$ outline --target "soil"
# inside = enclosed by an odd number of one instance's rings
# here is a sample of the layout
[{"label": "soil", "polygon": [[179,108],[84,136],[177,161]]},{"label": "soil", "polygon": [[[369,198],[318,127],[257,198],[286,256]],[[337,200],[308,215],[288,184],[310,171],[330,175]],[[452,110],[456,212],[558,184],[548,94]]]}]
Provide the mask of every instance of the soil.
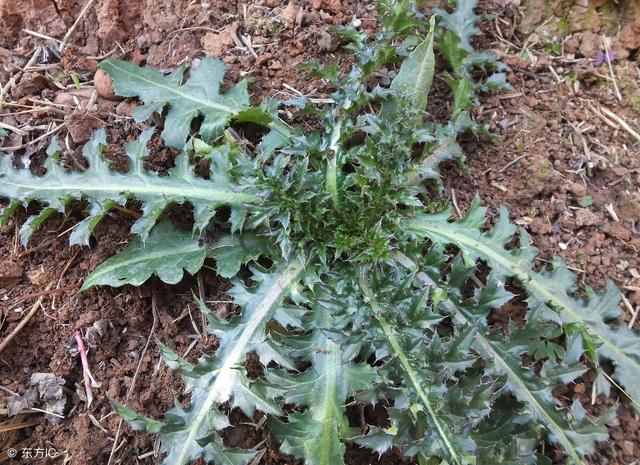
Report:
[{"label": "soil", "polygon": [[[530,234],[543,260],[556,253],[578,272],[579,284],[601,288],[609,278],[618,285],[636,312],[640,305],[640,159],[639,142],[624,127],[623,120],[637,130],[640,120],[640,73],[638,62],[640,7],[637,3],[596,1],[556,2],[555,11],[545,10],[550,2],[496,0],[482,2],[482,9],[495,15],[483,24],[485,35],[476,45],[494,52],[508,67],[509,92],[484,96],[474,115],[500,137],[498,143],[465,138],[468,176],[452,163],[442,171],[446,194],[463,213],[476,193],[495,216],[500,205],[508,206],[512,218]],[[154,280],[138,288],[94,289],[78,295],[64,288],[77,284],[99,263],[125,246],[135,210],[115,211],[97,227],[90,247],[68,247],[68,229],[83,218],[83,204],[73,204],[65,215],[53,215],[24,248],[19,245],[17,229],[31,212],[22,212],[0,232],[0,341],[8,335],[35,303],[41,308],[0,357],[0,408],[13,393],[24,395],[33,373],[52,373],[65,379],[66,419],[56,422],[20,413],[12,422],[35,422],[29,427],[0,433],[0,462],[13,463],[1,454],[10,447],[52,448],[73,464],[112,463],[152,464],[161,462],[153,437],[134,433],[113,414],[107,397],[123,401],[148,415],[158,417],[182,396],[182,383],[162,362],[154,339],[170,343],[174,350],[192,360],[216,350],[215,338],[207,336],[193,302],[193,292],[216,306],[224,306],[227,285],[208,268],[172,287]],[[54,41],[64,38],[85,4],[75,0],[0,0],[0,85],[10,83],[1,121],[17,128],[33,128],[43,135],[64,121],[70,136],[63,162],[76,167],[83,162],[77,149],[96,127],[106,127],[111,142],[106,156],[123,170],[122,146],[142,129],[129,118],[136,102],[111,99],[100,81],[94,94],[93,79],[98,61],[108,56],[168,69],[208,56],[220,57],[229,66],[228,83],[249,75],[251,92],[257,102],[265,96],[292,97],[298,92],[323,98],[327,89],[294,66],[300,62],[337,60],[343,70],[352,60],[330,34],[331,26],[358,21],[369,34],[378,28],[372,3],[347,0],[212,2],[103,0],[90,7],[68,39],[61,56]],[[597,464],[630,464],[640,459],[640,420],[621,394],[617,420],[609,428],[611,440],[598,446]],[[252,447],[266,439],[266,451],[260,464],[289,464],[291,459],[281,455],[264,431],[245,424],[230,430],[226,439],[230,445]],[[88,344],[92,374],[103,385],[95,390],[95,404],[87,411],[74,332],[80,330]],[[393,452],[379,456],[350,445],[346,461],[351,465],[413,463]],[[587,376],[555,392],[561,404],[579,396],[585,405],[590,404],[592,377]],[[175,153],[156,141],[147,167],[161,171],[171,166]],[[428,107],[436,118],[447,109],[446,85],[436,80],[437,94]],[[48,137],[17,152],[14,156],[42,159]],[[25,144],[32,136],[12,132],[3,142],[4,147]],[[18,463],[64,463],[59,459],[14,460]],[[170,215],[184,223],[189,212],[176,208]],[[611,70],[601,41],[602,35],[612,38],[608,45]],[[599,412],[607,403],[599,397],[591,410]],[[372,422],[380,412],[365,410],[365,417]],[[234,425],[248,421],[232,411]],[[545,451],[559,462],[561,457],[550,447]],[[59,291],[39,297],[48,286]],[[618,100],[611,71],[622,98]]]}]

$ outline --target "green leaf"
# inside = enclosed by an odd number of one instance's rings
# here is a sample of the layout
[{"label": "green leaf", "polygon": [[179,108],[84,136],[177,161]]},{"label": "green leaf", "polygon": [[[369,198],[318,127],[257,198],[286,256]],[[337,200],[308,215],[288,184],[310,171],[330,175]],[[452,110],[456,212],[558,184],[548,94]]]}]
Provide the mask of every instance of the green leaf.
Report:
[{"label": "green leaf", "polygon": [[463,49],[460,45],[460,40],[454,31],[448,28],[439,41],[439,48],[442,53],[448,60],[452,68],[457,75],[461,74],[465,71],[464,60],[469,54],[469,52]]},{"label": "green leaf", "polygon": [[136,238],[125,250],[101,263],[85,280],[79,292],[97,285],[107,285],[113,287],[119,287],[126,284],[138,286],[145,282],[153,274],[157,275],[164,283],[175,284],[182,280],[184,269],[193,275],[201,268],[207,255],[208,247],[199,244],[197,238],[193,237],[191,233],[177,228],[169,221],[163,221],[154,227],[146,241],[143,242],[141,238]]},{"label": "green leaf", "polygon": [[272,372],[268,378],[271,382],[276,382],[287,390],[285,394],[285,402],[309,407],[302,413],[293,413],[289,415],[286,423],[275,420],[269,423],[277,439],[282,441],[280,449],[285,453],[304,460],[306,465],[331,465],[344,464],[343,458],[346,448],[342,441],[345,437],[349,437],[350,430],[344,410],[344,403],[348,395],[359,389],[367,389],[374,376],[374,369],[367,365],[350,363],[344,360],[345,355],[338,345],[325,338],[315,338],[320,344],[313,348],[316,352],[310,368],[300,375],[295,377],[282,374],[277,379]]},{"label": "green leaf", "polygon": [[456,34],[459,40],[459,46],[464,50],[470,52],[474,52],[471,42],[472,37],[481,33],[477,25],[480,16],[475,14],[474,10],[477,6],[479,0],[456,0],[456,7],[451,14],[441,9],[434,9],[434,12],[442,17],[442,23],[446,26],[448,30]]},{"label": "green leaf", "polygon": [[501,90],[513,90],[513,87],[507,82],[507,78],[506,73],[494,73],[488,77],[481,86],[481,90],[484,92],[491,92]]},{"label": "green leaf", "polygon": [[268,248],[268,241],[253,234],[247,233],[240,235],[226,235],[219,239],[211,248],[210,255],[216,259],[216,270],[219,275],[225,278],[231,278],[237,274],[242,265],[246,264],[251,261],[255,260],[266,252]]},{"label": "green leaf", "polygon": [[[505,386],[518,400],[524,403],[529,419],[539,423],[548,431],[550,442],[559,444],[567,455],[570,463],[583,464],[582,457],[593,452],[595,442],[609,439],[605,423],[609,419],[608,414],[591,422],[579,417],[572,422],[556,408],[552,388],[557,384],[570,382],[587,371],[587,367],[578,362],[583,352],[580,337],[570,338],[565,358],[560,365],[553,360],[546,362],[539,378],[531,367],[522,367],[522,354],[532,353],[545,332],[541,322],[542,310],[537,308],[528,314],[526,324],[521,329],[509,324],[509,336],[503,336],[501,331],[490,331],[487,321],[488,311],[499,307],[514,295],[504,290],[504,282],[496,271],[492,271],[485,286],[476,291],[473,301],[464,302],[458,284],[466,281],[472,270],[464,270],[455,260],[451,268],[450,280],[452,300],[444,301],[443,306],[467,324],[478,330],[474,332],[476,350],[491,366],[487,371],[506,378]],[[407,266],[414,268],[414,264],[408,259]]]},{"label": "green leaf", "polygon": [[412,103],[414,107],[420,110],[424,110],[427,105],[429,92],[432,85],[435,69],[435,58],[433,48],[434,41],[435,15],[430,18],[430,30],[425,40],[417,46],[409,56],[402,64],[400,70],[391,85],[391,88],[397,91],[403,95]]},{"label": "green leaf", "polygon": [[608,282],[604,291],[597,293],[587,288],[583,297],[578,290],[575,277],[558,258],[554,259],[552,271],[534,271],[532,264],[539,251],[529,243],[529,238],[525,231],[520,230],[520,244],[512,250],[506,249],[516,231],[515,226],[509,222],[507,211],[503,208],[496,224],[492,230],[486,233],[479,230],[485,219],[485,210],[476,198],[464,219],[453,223],[448,222],[449,212],[435,215],[420,215],[406,226],[419,236],[426,237],[437,243],[457,245],[468,264],[472,267],[477,259],[482,259],[505,277],[514,276],[530,294],[528,302],[531,309],[548,305],[557,311],[557,319],[565,325],[574,324],[583,329],[596,342],[599,357],[612,360],[617,368],[614,374],[635,402],[640,398],[640,386],[636,381],[640,376],[640,336],[616,319],[620,317],[620,293],[612,283]]},{"label": "green leaf", "polygon": [[361,436],[354,439],[355,443],[364,447],[366,447],[376,452],[381,455],[393,447],[394,430],[390,432],[381,428],[373,426],[365,436]]},{"label": "green leaf", "polygon": [[507,387],[518,400],[525,403],[531,416],[548,430],[550,442],[559,444],[567,455],[570,463],[581,464],[586,463],[581,459],[585,455],[594,452],[594,442],[599,441],[604,441],[608,439],[608,433],[605,424],[592,424],[586,421],[579,425],[570,425],[563,414],[556,409],[550,387],[537,379],[532,369],[522,368],[519,356],[515,355],[512,347],[490,339],[481,333],[477,333],[476,337],[478,349],[487,360],[491,360],[499,374],[504,374],[507,378]]},{"label": "green leaf", "polygon": [[110,402],[115,412],[120,416],[136,431],[143,431],[154,434],[158,433],[165,424],[162,422],[146,417],[140,415],[132,409],[112,399],[111,398]]},{"label": "green leaf", "polygon": [[410,358],[399,342],[398,334],[391,326],[385,317],[383,308],[379,305],[367,280],[361,275],[360,280],[360,286],[385,336],[388,340],[393,354],[398,360],[406,376],[406,381],[413,389],[420,404],[420,409],[424,411],[434,435],[429,437],[439,444],[431,444],[430,448],[435,449],[454,464],[461,465],[465,463],[465,452],[459,448],[458,439],[452,432],[437,412],[435,407],[430,399],[429,387],[423,383],[419,373],[411,362]]},{"label": "green leaf", "polygon": [[590,195],[586,195],[578,200],[578,203],[581,207],[586,208],[590,207],[593,203],[593,199]]},{"label": "green leaf", "polygon": [[[229,427],[229,420],[217,407],[228,401],[231,406],[240,408],[247,416],[252,416],[257,408],[273,416],[280,413],[278,406],[271,400],[268,390],[262,382],[249,380],[242,365],[247,355],[252,352],[263,355],[265,346],[275,347],[267,332],[267,325],[277,311],[281,311],[283,302],[293,292],[304,271],[303,262],[296,260],[287,265],[277,266],[273,272],[264,272],[253,268],[252,281],[257,285],[249,289],[237,280],[229,293],[243,312],[229,321],[219,319],[204,307],[209,323],[209,330],[218,338],[219,346],[214,356],[203,357],[195,366],[183,360],[164,345],[162,351],[167,362],[183,376],[187,390],[191,393],[190,402],[185,408],[178,404],[165,415],[164,423],[159,432],[162,450],[166,455],[163,465],[185,465],[201,457],[208,463],[236,465],[244,465],[253,458],[255,452],[226,448],[217,431]],[[266,364],[272,360],[260,359]]]},{"label": "green leaf", "polygon": [[311,366],[300,375],[293,375],[283,370],[268,370],[266,380],[284,389],[283,396],[285,403],[309,407],[302,413],[296,412],[289,415],[286,423],[275,419],[269,423],[277,439],[282,442],[280,450],[297,458],[303,458],[306,465],[341,465],[345,463],[343,458],[346,448],[342,441],[346,437],[352,436],[345,412],[345,400],[356,392],[368,389],[375,378],[375,369],[364,363],[354,364],[339,345],[327,336],[332,326],[331,306],[326,306],[323,298],[317,298],[313,304],[310,316],[305,321],[304,327],[312,330],[311,334],[288,339],[289,344],[296,347],[295,356],[311,362]]},{"label": "green leaf", "polygon": [[466,76],[461,77],[455,76],[457,77],[448,77],[447,82],[452,90],[454,98],[454,105],[453,116],[455,117],[461,112],[468,109],[472,103],[473,95],[473,83],[470,78]]},{"label": "green leaf", "polygon": [[74,199],[86,199],[89,204],[89,217],[74,226],[70,240],[71,244],[88,244],[91,233],[104,216],[117,204],[124,205],[128,199],[133,198],[142,202],[143,216],[132,226],[132,232],[139,234],[144,240],[162,212],[172,203],[190,202],[194,206],[195,226],[197,230],[203,228],[213,216],[217,207],[224,205],[244,205],[261,202],[258,197],[239,192],[228,177],[228,153],[217,149],[212,155],[214,176],[209,180],[196,176],[185,153],[177,157],[175,167],[171,169],[167,177],[143,170],[143,160],[148,154],[147,145],[153,134],[153,129],[143,131],[139,139],[128,144],[126,149],[131,169],[124,174],[111,169],[101,155],[106,142],[106,132],[102,128],[94,133],[91,139],[83,148],[83,153],[89,164],[88,169],[82,172],[66,170],[49,157],[45,164],[47,172],[42,176],[33,175],[28,169],[13,168],[10,157],[0,157],[0,197],[18,199],[25,206],[35,200],[45,205],[39,214],[31,216],[22,227],[20,233],[22,243],[26,244],[33,232],[54,212],[63,212],[67,204]]},{"label": "green leaf", "polygon": [[183,83],[185,68],[179,68],[165,76],[160,70],[147,67],[143,68],[127,62],[116,60],[104,60],[99,67],[112,77],[115,92],[119,95],[129,97],[139,97],[145,104],[135,109],[133,115],[136,121],[143,121],[149,118],[153,112],[161,113],[166,106],[170,107],[167,114],[162,135],[166,145],[182,149],[190,132],[192,120],[200,116],[204,116],[199,133],[204,142],[210,142],[220,136],[231,120],[235,119],[269,125],[281,131],[285,134],[289,133],[284,125],[273,120],[271,116],[260,109],[251,107],[245,79],[222,94],[220,90],[226,68],[221,60],[204,58],[197,67],[191,68],[188,79]]}]

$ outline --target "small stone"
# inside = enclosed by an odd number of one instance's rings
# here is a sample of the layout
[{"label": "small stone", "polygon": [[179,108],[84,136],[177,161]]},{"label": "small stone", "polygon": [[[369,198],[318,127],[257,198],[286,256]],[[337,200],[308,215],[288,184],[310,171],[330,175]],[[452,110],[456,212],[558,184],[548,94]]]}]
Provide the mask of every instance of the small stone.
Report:
[{"label": "small stone", "polygon": [[582,55],[587,58],[594,58],[596,55],[596,51],[600,50],[602,41],[601,37],[593,32],[588,30],[582,33],[581,43],[579,50]]},{"label": "small stone", "polygon": [[341,0],[323,0],[322,5],[334,13],[338,14],[342,12],[343,9]]},{"label": "small stone", "polygon": [[220,33],[207,32],[201,39],[201,45],[205,52],[205,55],[211,57],[221,57],[229,50],[236,46],[237,37],[237,33],[239,26],[239,22],[237,21],[230,24],[226,25]]},{"label": "small stone", "polygon": [[40,268],[36,268],[31,270],[27,271],[27,276],[29,280],[33,285],[38,286],[43,286],[47,284],[50,280],[49,275]]},{"label": "small stone", "polygon": [[273,54],[268,52],[266,52],[258,56],[255,63],[256,66],[262,66],[262,65],[267,63],[272,57],[273,59]]},{"label": "small stone", "polygon": [[94,76],[94,85],[99,95],[104,98],[110,99],[115,97],[115,93],[111,77],[107,74],[101,69],[98,69]]},{"label": "small stone", "polygon": [[333,37],[333,36],[326,31],[321,31],[319,39],[317,41],[318,47],[319,45],[320,50],[325,51],[331,52],[335,51],[338,47],[338,43]]},{"label": "small stone", "polygon": [[109,380],[109,383],[107,393],[110,397],[114,399],[120,396],[120,385],[119,380],[115,377],[114,377]]},{"label": "small stone", "polygon": [[281,14],[282,17],[287,28],[294,28],[298,14],[300,7],[292,0],[291,0],[284,9]]},{"label": "small stone", "polygon": [[584,197],[586,194],[586,188],[583,184],[575,182],[572,183],[571,183],[567,186],[567,190],[577,197]]},{"label": "small stone", "polygon": [[623,47],[629,50],[635,50],[640,48],[640,21],[635,21],[634,23],[630,23],[623,27],[618,36],[618,40]]},{"label": "small stone", "polygon": [[367,17],[366,18],[362,18],[362,28],[369,30],[375,30],[377,27],[377,22],[375,18]]},{"label": "small stone", "polygon": [[579,49],[580,45],[580,43],[578,39],[572,36],[573,37],[568,38],[564,43],[564,49],[565,53],[575,54]]},{"label": "small stone", "polygon": [[539,57],[537,62],[536,63],[535,67],[537,71],[546,71],[548,70],[550,65],[551,65],[551,59],[549,55],[548,54],[544,54]]},{"label": "small stone", "polygon": [[85,110],[78,110],[71,114],[65,116],[64,120],[68,131],[75,144],[82,144],[89,140],[91,136],[97,129],[105,127],[105,123],[96,116]]},{"label": "small stone", "polygon": [[137,45],[140,50],[144,50],[148,49],[149,45],[147,38],[143,35],[141,35],[137,37],[136,41]]},{"label": "small stone", "polygon": [[133,109],[136,107],[131,102],[127,100],[124,100],[118,104],[115,109],[115,113],[120,116],[126,117],[130,117],[132,115]]},{"label": "small stone", "polygon": [[554,209],[557,214],[563,214],[566,209],[566,203],[562,200],[557,199],[559,200],[554,201],[553,204]]},{"label": "small stone", "polygon": [[614,222],[610,224],[610,229],[608,235],[617,239],[624,241],[628,241],[632,239],[632,233],[629,229],[619,222]]},{"label": "small stone", "polygon": [[635,451],[635,446],[633,442],[631,441],[626,440],[622,442],[621,447],[623,454],[627,456],[634,457]]},{"label": "small stone", "polygon": [[8,285],[14,284],[21,278],[23,270],[22,266],[19,262],[5,259],[0,264],[0,287],[10,286]]},{"label": "small stone", "polygon": [[623,193],[620,197],[618,201],[618,206],[617,210],[619,215],[623,220],[634,221],[640,221],[640,195],[636,194],[630,194]]},{"label": "small stone", "polygon": [[579,209],[575,211],[576,219],[576,226],[591,226],[597,224],[599,221],[599,216],[587,208]]},{"label": "small stone", "polygon": [[32,95],[38,95],[40,92],[48,87],[48,82],[47,78],[40,74],[36,73],[27,73],[18,81],[17,85],[12,88],[11,93],[14,98],[18,99]]}]

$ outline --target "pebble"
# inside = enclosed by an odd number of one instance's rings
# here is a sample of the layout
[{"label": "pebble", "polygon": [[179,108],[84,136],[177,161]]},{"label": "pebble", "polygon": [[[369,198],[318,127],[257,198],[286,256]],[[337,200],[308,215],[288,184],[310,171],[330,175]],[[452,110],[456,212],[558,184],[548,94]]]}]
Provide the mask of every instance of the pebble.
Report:
[{"label": "pebble", "polygon": [[287,28],[294,28],[296,20],[300,7],[292,0],[291,0],[282,12],[281,15]]},{"label": "pebble", "polygon": [[127,100],[124,100],[118,104],[115,109],[115,113],[120,116],[128,117],[132,115],[132,112],[134,107],[131,102]]},{"label": "pebble", "polygon": [[115,93],[111,77],[105,73],[102,69],[98,69],[94,76],[94,85],[98,93],[101,97],[109,99],[115,97]]},{"label": "pebble", "polygon": [[633,442],[631,441],[626,440],[622,442],[621,447],[623,454],[627,456],[634,457],[635,450],[635,446]]},{"label": "pebble", "polygon": [[580,44],[579,40],[574,36],[572,36],[564,42],[564,47],[565,53],[569,53],[574,54],[579,50]]},{"label": "pebble", "polygon": [[328,51],[330,52],[334,51],[338,48],[338,44],[331,34],[326,31],[321,31],[320,36],[317,41],[318,47],[319,45],[320,50],[324,51]]},{"label": "pebble", "polygon": [[273,58],[273,54],[268,52],[266,52],[258,56],[255,62],[256,66],[261,66],[266,63],[272,58]]},{"label": "pebble", "polygon": [[137,45],[140,50],[146,50],[149,46],[149,44],[147,38],[143,35],[141,35],[137,37],[136,42]]},{"label": "pebble", "polygon": [[581,197],[585,196],[586,192],[586,188],[583,184],[576,182],[572,182],[567,186],[567,190],[577,197]]}]

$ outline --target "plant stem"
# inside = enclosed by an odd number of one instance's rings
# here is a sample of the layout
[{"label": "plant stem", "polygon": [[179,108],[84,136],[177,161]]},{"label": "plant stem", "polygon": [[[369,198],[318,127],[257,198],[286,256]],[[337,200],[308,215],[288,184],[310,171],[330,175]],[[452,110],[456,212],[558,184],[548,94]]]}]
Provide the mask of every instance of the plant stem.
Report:
[{"label": "plant stem", "polygon": [[93,400],[92,386],[100,387],[101,383],[96,382],[92,375],[90,371],[86,352],[86,348],[81,334],[78,329],[75,333],[75,339],[78,346],[79,354],[81,359],[81,363],[83,368],[83,375],[85,390],[87,398],[87,410],[91,407]]}]

